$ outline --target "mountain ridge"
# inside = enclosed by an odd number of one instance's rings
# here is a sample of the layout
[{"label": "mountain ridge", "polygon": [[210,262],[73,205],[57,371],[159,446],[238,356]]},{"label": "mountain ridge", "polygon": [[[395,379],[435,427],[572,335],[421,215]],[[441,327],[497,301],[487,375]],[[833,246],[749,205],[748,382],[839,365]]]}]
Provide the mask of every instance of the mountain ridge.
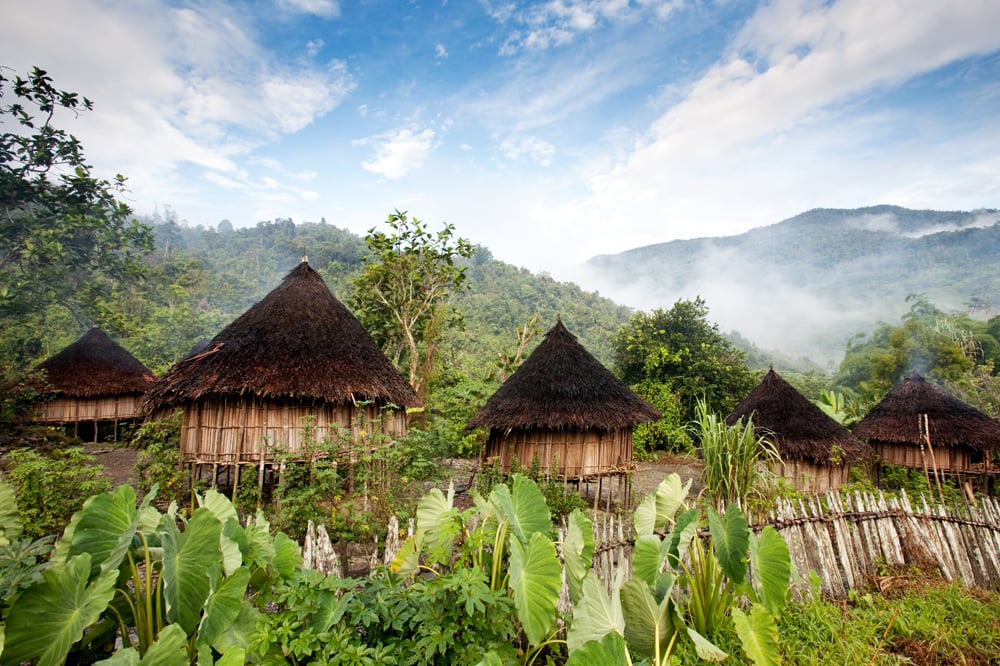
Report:
[{"label": "mountain ridge", "polygon": [[587,286],[629,306],[642,309],[669,308],[677,299],[703,296],[722,330],[735,330],[755,344],[833,365],[843,353],[848,338],[871,330],[880,321],[892,321],[906,310],[906,296],[920,292],[945,309],[957,309],[970,302],[993,304],[993,294],[1000,294],[1000,272],[991,269],[1000,261],[1000,212],[992,208],[969,211],[916,210],[884,204],[853,209],[815,208],[781,221],[729,236],[674,240],[594,257],[585,262]]}]

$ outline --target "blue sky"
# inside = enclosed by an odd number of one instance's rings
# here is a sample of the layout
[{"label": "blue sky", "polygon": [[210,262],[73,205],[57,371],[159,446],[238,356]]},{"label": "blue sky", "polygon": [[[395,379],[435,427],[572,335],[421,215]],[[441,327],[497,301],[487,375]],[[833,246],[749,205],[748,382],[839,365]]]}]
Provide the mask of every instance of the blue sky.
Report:
[{"label": "blue sky", "polygon": [[695,0],[569,0],[522,2],[500,0],[180,2],[169,0],[8,0],[0,9],[0,64],[23,73],[36,64],[48,70],[58,86],[90,96],[96,110],[59,121],[81,139],[90,160],[105,176],[120,172],[129,177],[131,205],[142,214],[169,206],[191,224],[215,225],[224,218],[241,227],[277,217],[329,222],[362,234],[394,209],[406,210],[436,228],[445,221],[504,261],[562,277],[591,256],[674,239],[735,234],[817,207],[853,207],[885,203],[917,208],[969,210],[1000,207],[1000,1],[869,0],[746,2]]}]

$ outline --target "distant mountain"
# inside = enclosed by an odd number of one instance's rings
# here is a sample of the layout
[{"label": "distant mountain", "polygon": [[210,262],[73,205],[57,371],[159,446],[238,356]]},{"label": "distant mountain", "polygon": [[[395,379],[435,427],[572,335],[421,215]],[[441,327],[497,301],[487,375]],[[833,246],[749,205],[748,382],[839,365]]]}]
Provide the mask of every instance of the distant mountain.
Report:
[{"label": "distant mountain", "polygon": [[907,308],[906,295],[923,293],[945,310],[964,310],[975,304],[983,315],[990,313],[995,298],[1000,308],[1000,214],[997,210],[961,211],[928,211],[882,205],[857,209],[814,209],[770,226],[758,228],[736,236],[673,241],[595,257],[586,263],[590,277],[581,281],[619,302],[641,309],[668,308],[678,299],[702,296],[723,331],[735,330],[759,347],[776,349],[789,356],[803,355],[828,366],[840,361],[848,337],[871,330],[878,321],[895,322]]}]

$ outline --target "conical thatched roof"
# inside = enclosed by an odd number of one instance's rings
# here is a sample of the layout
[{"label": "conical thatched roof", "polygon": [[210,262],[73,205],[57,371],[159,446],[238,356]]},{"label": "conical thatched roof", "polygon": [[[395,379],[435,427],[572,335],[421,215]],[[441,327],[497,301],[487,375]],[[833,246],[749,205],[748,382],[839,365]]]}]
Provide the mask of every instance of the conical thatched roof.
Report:
[{"label": "conical thatched roof", "polygon": [[742,417],[745,421],[751,414],[756,433],[769,435],[781,456],[786,459],[808,460],[821,465],[830,463],[831,449],[836,445],[841,451],[841,460],[847,464],[870,457],[869,448],[842,425],[833,420],[818,407],[807,399],[771,368],[762,380],[725,420],[730,426]]},{"label": "conical thatched roof", "polygon": [[135,393],[144,393],[155,383],[155,375],[130,353],[112,340],[105,332],[95,327],[79,339],[40,364],[37,369],[46,371],[47,386],[43,391],[50,391],[72,397],[108,396]]},{"label": "conical thatched roof", "polygon": [[981,451],[990,451],[1000,447],[1000,423],[934,384],[927,381],[917,372],[912,372],[893,387],[890,391],[852,430],[857,437],[871,441],[919,445],[921,441],[921,425],[922,415],[927,415],[932,446],[942,446],[953,447],[965,445]]},{"label": "conical thatched roof", "polygon": [[545,336],[544,340],[514,373],[504,383],[470,422],[467,428],[484,427],[503,429],[581,429],[616,430],[660,418],[661,414],[627,387],[590,354],[565,327],[560,320]]},{"label": "conical thatched roof", "polygon": [[308,399],[340,403],[356,400],[379,400],[405,407],[420,404],[416,394],[352,313],[333,295],[320,276],[304,261],[285,277],[281,284],[212,339],[203,351],[191,355],[174,365],[147,395],[146,409],[150,411],[209,396],[251,395],[268,398]]}]

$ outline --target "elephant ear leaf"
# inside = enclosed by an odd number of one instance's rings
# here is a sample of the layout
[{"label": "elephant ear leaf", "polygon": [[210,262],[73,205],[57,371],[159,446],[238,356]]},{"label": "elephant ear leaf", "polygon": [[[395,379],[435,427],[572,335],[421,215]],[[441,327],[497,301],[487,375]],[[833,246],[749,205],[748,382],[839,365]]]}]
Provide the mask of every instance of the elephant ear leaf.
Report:
[{"label": "elephant ear leaf", "polygon": [[509,568],[510,575],[509,584],[512,590],[519,619],[531,644],[540,645],[554,630],[556,625],[557,607],[562,579],[562,568],[553,543],[542,532],[534,532],[525,548],[516,540],[511,540]]},{"label": "elephant ear leaf", "polygon": [[563,556],[565,563],[567,585],[569,589],[571,600],[574,604],[578,602],[582,594],[582,585],[590,569],[595,548],[595,542],[592,522],[578,509],[574,509],[568,519],[566,535],[562,545]]},{"label": "elephant ear leaf", "polygon": [[126,485],[120,485],[111,492],[98,494],[87,500],[82,509],[74,515],[63,539],[57,548],[55,561],[66,561],[79,554],[88,553],[91,557],[91,577],[112,570],[117,570],[129,548],[139,524],[139,510],[136,505],[136,497],[134,489]]},{"label": "elephant ear leaf", "polygon": [[675,514],[682,507],[690,489],[692,479],[688,479],[687,483],[682,484],[678,473],[672,473],[661,481],[654,492],[641,502],[634,514],[633,519],[637,534],[651,534],[655,532],[665,532],[669,526],[673,523]]},{"label": "elephant ear leaf", "polygon": [[736,504],[730,504],[722,516],[712,509],[708,510],[710,532],[712,539],[712,547],[723,571],[732,582],[738,585],[743,582],[746,576],[746,556],[749,545],[749,528],[745,517]]},{"label": "elephant ear leaf", "polygon": [[173,523],[165,522],[162,533],[163,541],[163,593],[168,621],[178,623],[188,635],[192,635],[201,620],[202,610],[210,595],[212,580],[221,574],[221,561],[220,536],[223,526],[212,512],[200,507],[192,516],[182,534]]},{"label": "elephant ear leaf", "polygon": [[117,571],[109,571],[88,583],[91,566],[91,556],[86,553],[74,557],[64,564],[54,566],[43,572],[43,581],[25,590],[18,598],[10,610],[5,629],[4,649],[0,661],[5,666],[35,660],[41,666],[56,666],[64,662],[73,644],[82,638],[85,629],[98,620],[114,596]]},{"label": "elephant ear leaf", "polygon": [[22,530],[17,507],[15,493],[12,486],[5,482],[0,481],[0,546],[6,545],[20,537]]},{"label": "elephant ear leaf", "polygon": [[776,666],[781,663],[780,651],[778,645],[778,629],[773,617],[763,605],[753,603],[749,615],[736,606],[732,610],[732,619],[744,651],[751,659],[756,666]]}]

